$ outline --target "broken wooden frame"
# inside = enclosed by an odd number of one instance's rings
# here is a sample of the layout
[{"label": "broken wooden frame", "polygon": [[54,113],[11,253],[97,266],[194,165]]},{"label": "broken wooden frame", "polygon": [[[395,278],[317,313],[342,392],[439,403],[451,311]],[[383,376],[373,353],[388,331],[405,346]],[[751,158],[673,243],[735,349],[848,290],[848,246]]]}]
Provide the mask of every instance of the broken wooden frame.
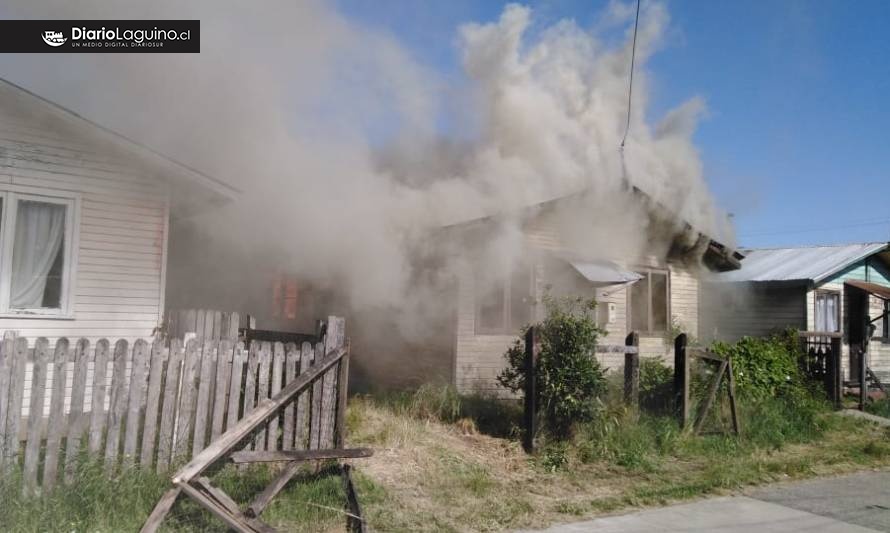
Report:
[{"label": "broken wooden frame", "polygon": [[690,382],[690,359],[698,358],[706,362],[718,365],[716,373],[708,388],[707,393],[698,411],[693,427],[693,434],[699,434],[720,389],[724,376],[726,376],[732,423],[735,435],[740,435],[740,424],[738,414],[735,390],[735,380],[731,357],[722,357],[703,348],[693,347],[687,347],[687,334],[681,334],[675,340],[674,394],[676,415],[680,427],[685,429],[689,426],[690,410],[689,390]]},{"label": "broken wooden frame", "polygon": [[[368,457],[372,452],[368,449],[344,449],[349,346],[344,336],[342,318],[335,324],[331,324],[326,339],[326,355],[308,370],[289,383],[272,397],[260,400],[253,410],[211,443],[172,477],[174,487],[162,496],[142,528],[143,533],[155,532],[179,496],[182,492],[221,520],[230,528],[242,533],[276,531],[272,527],[260,520],[259,516],[272,500],[297,473],[303,461]],[[334,448],[297,451],[241,451],[242,445],[265,427],[270,420],[280,415],[282,410],[296,402],[301,394],[323,381],[323,386],[334,386],[328,379],[334,372],[327,372],[338,364],[339,391],[334,431]],[[269,485],[242,512],[233,499],[201,475],[209,468],[227,456],[239,463],[283,461],[287,463]],[[361,515],[354,512],[353,508],[361,510],[356,503],[349,502],[350,527],[355,529],[356,520],[364,528]],[[347,496],[354,499],[356,494],[347,470],[343,474],[349,485]]]}]

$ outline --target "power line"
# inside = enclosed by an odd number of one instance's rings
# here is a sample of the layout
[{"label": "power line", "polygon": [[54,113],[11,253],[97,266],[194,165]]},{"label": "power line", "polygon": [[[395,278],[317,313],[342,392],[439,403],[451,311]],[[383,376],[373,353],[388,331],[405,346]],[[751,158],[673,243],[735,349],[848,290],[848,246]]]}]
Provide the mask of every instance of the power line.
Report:
[{"label": "power line", "polygon": [[621,149],[623,150],[629,131],[631,116],[631,110],[632,92],[635,56],[640,7],[640,0],[637,0],[636,13],[633,36],[629,81],[628,99],[626,125],[625,132],[620,145]]},{"label": "power line", "polygon": [[874,220],[854,222],[829,226],[803,228],[771,231],[758,232],[743,234],[739,236],[744,238],[751,237],[770,236],[775,235],[801,233],[824,231],[861,227],[876,226],[886,224],[890,224],[890,219],[872,219]]}]

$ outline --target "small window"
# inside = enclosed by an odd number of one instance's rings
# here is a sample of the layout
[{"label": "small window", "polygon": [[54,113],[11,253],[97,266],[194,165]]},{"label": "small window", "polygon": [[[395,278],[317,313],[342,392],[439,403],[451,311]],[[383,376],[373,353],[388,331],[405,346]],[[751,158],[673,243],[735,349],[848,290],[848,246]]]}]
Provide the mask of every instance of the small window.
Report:
[{"label": "small window", "polygon": [[484,283],[477,280],[476,289],[476,333],[481,334],[517,334],[521,327],[530,323],[532,318],[532,311],[534,302],[531,273],[528,268],[519,268],[512,273],[508,279],[502,279],[494,282]]},{"label": "small window", "polygon": [[73,199],[49,197],[10,192],[0,195],[0,232],[3,236],[0,251],[2,270],[0,274],[0,311],[11,313],[42,314],[64,314],[69,308],[68,290],[70,286],[72,225],[74,204]]},{"label": "small window", "polygon": [[632,285],[629,292],[629,307],[631,311],[630,324],[633,331],[639,332],[658,333],[667,331],[670,317],[668,273],[663,271],[643,271],[638,273],[644,277]]},{"label": "small window", "polygon": [[817,291],[815,297],[815,327],[816,331],[825,332],[840,332],[840,293],[836,291]]}]

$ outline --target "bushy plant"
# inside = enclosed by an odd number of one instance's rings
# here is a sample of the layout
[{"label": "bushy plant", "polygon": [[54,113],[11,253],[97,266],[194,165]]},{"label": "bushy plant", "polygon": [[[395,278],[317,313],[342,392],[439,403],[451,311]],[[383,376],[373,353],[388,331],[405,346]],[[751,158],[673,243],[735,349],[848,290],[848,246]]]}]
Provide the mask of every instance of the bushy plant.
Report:
[{"label": "bushy plant", "polygon": [[807,383],[798,365],[798,352],[796,343],[791,339],[792,333],[788,332],[764,338],[744,337],[734,344],[716,342],[711,349],[721,356],[731,356],[737,389],[741,397],[756,401],[781,395],[792,396],[806,393]]},{"label": "bushy plant", "polygon": [[[594,356],[594,350],[601,331],[597,326],[593,314],[596,304],[595,300],[583,298],[556,298],[548,295],[543,298],[547,317],[538,325],[541,347],[537,364],[536,383],[537,401],[546,429],[557,437],[565,437],[570,433],[573,424],[591,419],[595,410],[597,398],[605,391],[606,383],[603,370]],[[508,364],[498,377],[499,382],[513,392],[518,392],[524,389],[526,381],[524,338],[525,328],[522,335],[505,354]]]},{"label": "bushy plant", "polygon": [[673,386],[673,369],[665,364],[661,357],[653,358],[641,358],[640,365],[639,394],[641,408],[647,411],[659,413],[665,413],[669,411]]}]

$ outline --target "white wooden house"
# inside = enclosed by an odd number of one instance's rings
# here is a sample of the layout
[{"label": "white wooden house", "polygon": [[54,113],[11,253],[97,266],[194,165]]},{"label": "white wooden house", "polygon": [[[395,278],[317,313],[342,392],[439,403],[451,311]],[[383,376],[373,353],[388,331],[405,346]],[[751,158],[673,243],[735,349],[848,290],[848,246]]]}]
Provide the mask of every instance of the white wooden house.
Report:
[{"label": "white wooden house", "polygon": [[170,218],[183,216],[229,200],[238,192],[229,186],[105,128],[7,81],[0,80],[0,332],[12,330],[25,337],[108,339],[150,337],[164,313]]}]

